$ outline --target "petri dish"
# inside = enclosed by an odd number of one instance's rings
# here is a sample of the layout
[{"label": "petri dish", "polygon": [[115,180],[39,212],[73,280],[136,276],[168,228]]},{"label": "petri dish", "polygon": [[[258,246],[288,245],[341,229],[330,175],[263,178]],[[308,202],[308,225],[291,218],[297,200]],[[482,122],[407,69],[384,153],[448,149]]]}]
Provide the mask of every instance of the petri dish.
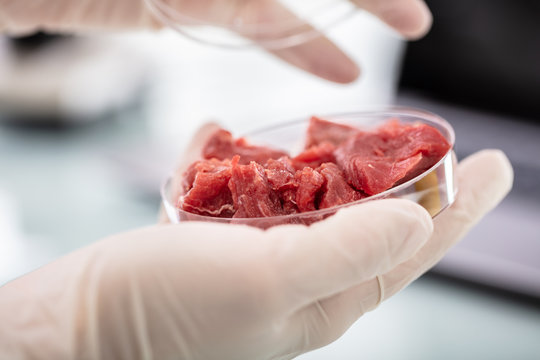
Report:
[{"label": "petri dish", "polygon": [[324,33],[350,16],[358,9],[350,0],[238,0],[234,1],[206,0],[145,0],[146,5],[150,8],[160,21],[184,35],[199,42],[224,47],[235,48],[250,47],[255,45],[264,47],[268,49],[277,49],[295,46],[310,40]]},{"label": "petri dish", "polygon": [[[451,146],[448,152],[433,166],[414,178],[406,182],[378,194],[356,201],[326,209],[318,210],[296,214],[259,218],[218,218],[190,213],[176,207],[172,194],[172,178],[167,179],[161,189],[162,201],[168,217],[172,223],[179,223],[185,221],[204,221],[255,226],[263,229],[282,224],[303,224],[307,225],[324,219],[334,214],[342,208],[380,199],[391,198],[407,199],[422,205],[434,218],[454,202],[457,191],[457,186],[455,170],[457,160],[453,150],[455,142],[455,132],[449,123],[441,117],[433,113],[419,109],[399,107],[392,107],[379,110],[369,110],[351,113],[320,116],[327,120],[347,124],[363,129],[373,128],[386,122],[390,119],[398,119],[405,124],[423,123],[434,127],[439,130]],[[299,152],[303,149],[306,131],[310,116],[306,118],[287,122],[266,128],[244,135],[251,142],[258,145],[265,145],[288,151],[292,155]]]}]

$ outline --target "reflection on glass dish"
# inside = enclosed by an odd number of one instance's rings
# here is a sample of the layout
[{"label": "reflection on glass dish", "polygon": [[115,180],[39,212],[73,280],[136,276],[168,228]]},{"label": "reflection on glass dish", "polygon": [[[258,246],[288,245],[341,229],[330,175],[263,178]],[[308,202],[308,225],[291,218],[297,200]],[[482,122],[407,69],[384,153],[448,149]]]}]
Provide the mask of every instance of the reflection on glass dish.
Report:
[{"label": "reflection on glass dish", "polygon": [[[397,119],[404,124],[415,124],[420,123],[429,125],[437,129],[450,144],[450,148],[438,162],[422,173],[407,181],[377,194],[359,200],[329,208],[286,215],[267,217],[245,218],[223,218],[207,216],[191,213],[177,207],[177,202],[173,193],[172,179],[168,179],[161,189],[163,204],[171,222],[176,223],[183,221],[206,221],[249,225],[264,228],[286,223],[309,224],[321,220],[335,213],[341,208],[373,200],[388,198],[399,198],[408,199],[422,205],[434,217],[454,202],[455,196],[457,190],[454,171],[456,160],[452,149],[455,139],[452,127],[443,119],[436,115],[426,111],[408,108],[388,108],[386,109],[324,116],[325,119],[354,126],[361,129],[372,128],[385,123],[390,119]],[[305,142],[306,129],[309,123],[308,118],[263,129],[245,136],[251,143],[287,150],[293,154],[298,153]]]},{"label": "reflection on glass dish", "polygon": [[214,0],[199,2],[195,0],[184,1],[181,6],[175,6],[176,0],[145,0],[147,4],[161,21],[188,37],[201,42],[224,47],[249,47],[255,44],[270,49],[284,48],[300,44],[316,37],[325,32],[355,12],[356,8],[349,0],[286,0],[282,1],[268,0],[244,0],[229,2]]}]

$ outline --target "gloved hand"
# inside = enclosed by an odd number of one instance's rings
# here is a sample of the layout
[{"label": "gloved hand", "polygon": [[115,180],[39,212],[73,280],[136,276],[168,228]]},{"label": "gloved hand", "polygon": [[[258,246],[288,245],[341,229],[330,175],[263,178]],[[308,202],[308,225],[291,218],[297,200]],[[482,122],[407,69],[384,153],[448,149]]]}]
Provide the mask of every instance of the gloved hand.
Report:
[{"label": "gloved hand", "polygon": [[[0,32],[26,33],[41,29],[52,31],[82,31],[90,29],[119,29],[148,27],[155,28],[160,25],[141,0],[0,0]],[[328,80],[343,83],[351,82],[358,77],[359,71],[356,65],[339,48],[326,38],[322,36],[300,45],[270,52],[291,64]],[[187,13],[203,20],[222,22],[231,18],[230,4],[240,9],[236,16],[264,18],[267,24],[291,14],[276,0],[215,0],[205,1],[203,7],[201,0],[170,0],[166,3],[181,13]],[[407,38],[417,38],[423,36],[428,30],[431,24],[431,15],[423,0],[351,0],[355,4],[377,16]]]},{"label": "gloved hand", "polygon": [[[408,284],[435,264],[462,236],[506,195],[512,185],[513,173],[507,158],[500,151],[491,150],[478,153],[461,162],[458,169],[459,194],[455,203],[432,221],[425,210],[413,203],[403,200],[379,200],[343,209],[333,216],[309,227],[294,225],[277,226],[266,231],[248,227],[196,222],[152,227],[115,236],[82,249],[0,288],[0,353],[10,359],[127,359],[144,358],[167,359],[287,359],[335,340],[364,313]],[[193,145],[201,144],[211,127],[206,127]]]}]

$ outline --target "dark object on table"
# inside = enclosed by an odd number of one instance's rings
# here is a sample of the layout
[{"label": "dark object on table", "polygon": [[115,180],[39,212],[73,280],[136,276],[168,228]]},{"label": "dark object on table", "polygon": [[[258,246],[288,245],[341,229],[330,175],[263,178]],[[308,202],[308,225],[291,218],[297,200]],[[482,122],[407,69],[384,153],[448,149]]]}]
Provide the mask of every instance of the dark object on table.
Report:
[{"label": "dark object on table", "polygon": [[148,79],[149,64],[142,53],[132,45],[123,43],[121,39],[108,38],[96,35],[88,36],[66,36],[38,33],[30,36],[6,39],[0,43],[0,122],[19,125],[55,128],[71,125],[88,124],[109,118],[113,114],[139,103]]},{"label": "dark object on table", "polygon": [[529,117],[537,120],[540,109],[540,102],[537,97],[540,92],[540,3],[532,0],[498,1],[486,0],[468,1],[426,0],[427,4],[432,10],[434,17],[433,28],[424,39],[409,44],[404,63],[401,81],[402,88],[419,90],[431,96],[453,102],[497,112]]},{"label": "dark object on table", "polygon": [[42,32],[38,32],[31,35],[16,37],[10,37],[9,39],[12,49],[18,53],[22,53],[26,52],[35,51],[52,43],[67,40],[73,38],[72,36],[63,35],[49,34]]}]

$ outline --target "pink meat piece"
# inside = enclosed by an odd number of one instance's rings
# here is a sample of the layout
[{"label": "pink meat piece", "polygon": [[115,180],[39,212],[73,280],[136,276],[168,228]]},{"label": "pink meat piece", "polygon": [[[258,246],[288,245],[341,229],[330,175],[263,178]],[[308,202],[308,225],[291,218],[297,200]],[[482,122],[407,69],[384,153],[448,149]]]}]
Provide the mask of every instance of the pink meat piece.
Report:
[{"label": "pink meat piece", "polygon": [[270,184],[274,190],[279,190],[296,187],[294,179],[295,170],[290,159],[287,157],[282,157],[277,160],[272,159],[268,160],[265,166],[265,173],[267,177]]},{"label": "pink meat piece", "polygon": [[295,177],[295,169],[293,168],[291,160],[287,157],[282,157],[277,160],[271,159],[267,161],[265,171],[268,181],[273,190],[279,194],[284,213],[288,214],[297,213],[298,209],[296,205],[296,193],[298,186]]},{"label": "pink meat piece", "polygon": [[356,133],[360,132],[360,130],[354,127],[321,119],[315,116],[312,116],[307,130],[306,143],[305,148],[307,149],[313,146],[318,145],[324,142],[327,142],[337,146]]},{"label": "pink meat piece", "polygon": [[337,206],[379,193],[415,177],[438,162],[450,150],[450,145],[437,129],[423,124],[405,125],[394,119],[373,131],[360,131],[345,125],[331,123],[314,117],[308,130],[308,149],[291,160],[283,151],[248,144],[245,139],[234,140],[229,132],[222,130],[216,132],[203,149],[203,155],[207,160],[198,161],[188,168],[178,186],[182,194],[176,206],[186,211],[207,216],[244,218],[249,217],[265,217],[298,213]]},{"label": "pink meat piece", "polygon": [[369,195],[374,195],[406,181],[418,175],[433,165],[444,156],[451,146],[437,129],[424,124],[410,125],[403,125],[396,121],[392,121],[379,128],[376,132],[368,133],[359,133],[339,146],[335,152],[337,163],[343,170],[347,181],[355,188],[364,192]]},{"label": "pink meat piece", "polygon": [[333,162],[337,161],[335,159],[334,152],[336,148],[331,142],[324,141],[317,145],[313,145],[292,159],[293,166],[298,170],[301,170],[305,167],[317,168],[324,163]]},{"label": "pink meat piece", "polygon": [[283,151],[262,146],[257,146],[249,144],[245,138],[234,139],[231,133],[223,129],[219,129],[209,139],[203,149],[203,153],[202,154],[205,159],[215,158],[221,160],[230,159],[235,155],[239,155],[240,157],[239,163],[244,165],[254,161],[262,165],[269,159],[277,159],[288,154]]},{"label": "pink meat piece", "polygon": [[216,159],[199,161],[191,165],[187,170],[184,176],[183,187],[183,195],[179,197],[177,206],[189,212],[197,214],[218,217],[232,217],[235,211],[231,193],[228,188],[228,184],[231,177],[231,160],[220,161]]},{"label": "pink meat piece", "polygon": [[345,179],[342,171],[338,167],[338,166],[332,163],[326,163],[321,165],[321,166],[318,170],[325,180],[323,192],[318,208],[321,209],[329,208],[335,206],[344,204],[359,200],[364,196],[361,193],[352,188]]},{"label": "pink meat piece", "polygon": [[284,215],[278,194],[272,189],[265,174],[265,169],[260,165],[253,161],[246,165],[232,163],[232,175],[228,184],[236,211],[233,218],[244,218],[267,217],[271,216]]},{"label": "pink meat piece", "polygon": [[353,157],[345,166],[344,171],[347,176],[348,182],[356,189],[360,189],[368,195],[373,195],[384,191],[392,187],[414,170],[416,166],[422,159],[422,155],[418,154],[414,157],[398,161],[390,162],[387,158],[373,159],[368,159],[360,157]]},{"label": "pink meat piece", "polygon": [[325,181],[324,177],[317,171],[311,168],[307,167],[296,172],[295,177],[298,184],[298,188],[296,194],[296,203],[300,212],[312,211],[317,209],[316,205],[317,203],[317,196],[321,189]]},{"label": "pink meat piece", "polygon": [[422,124],[406,125],[402,124],[397,120],[393,120],[386,123],[379,128],[377,133],[383,140],[388,142],[391,155],[397,159],[402,160],[420,153],[428,158],[441,158],[449,150],[450,145],[441,133],[435,128],[426,124]]}]

